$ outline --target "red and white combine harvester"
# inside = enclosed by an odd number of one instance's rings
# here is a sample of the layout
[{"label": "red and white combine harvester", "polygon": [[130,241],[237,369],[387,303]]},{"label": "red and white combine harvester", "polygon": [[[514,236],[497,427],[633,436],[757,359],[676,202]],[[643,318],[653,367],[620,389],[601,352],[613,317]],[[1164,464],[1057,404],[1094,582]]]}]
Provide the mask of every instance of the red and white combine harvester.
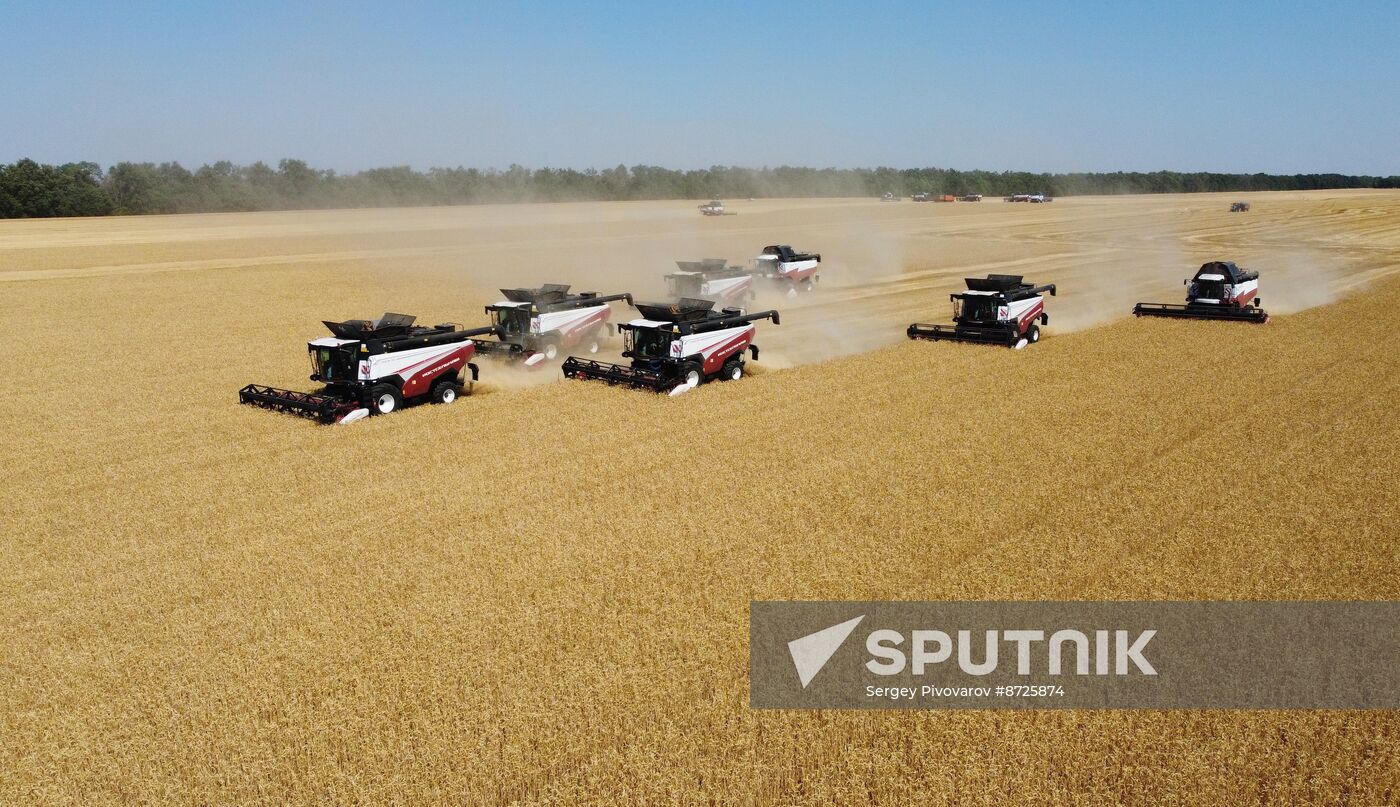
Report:
[{"label": "red and white combine harvester", "polygon": [[911,324],[906,331],[910,339],[946,340],[1001,345],[1017,349],[1040,340],[1040,325],[1048,324],[1042,293],[1056,294],[1056,286],[1052,284],[1037,286],[1023,282],[1022,276],[990,274],[985,278],[966,278],[967,291],[950,295],[953,305],[954,325]]},{"label": "red and white combine harvester", "polygon": [[1180,318],[1246,321],[1263,324],[1268,321],[1269,316],[1260,306],[1258,272],[1240,268],[1234,262],[1216,261],[1203,264],[1192,279],[1183,282],[1188,286],[1186,304],[1137,303],[1132,312],[1137,316],[1159,316]]},{"label": "red and white combine harvester", "polygon": [[711,379],[738,380],[744,373],[744,353],[746,349],[756,361],[760,350],[753,343],[757,321],[767,319],[779,325],[779,314],[775,309],[751,314],[733,307],[713,312],[713,300],[684,299],[674,304],[636,304],[642,318],[617,326],[624,336],[624,356],[631,360],[630,365],[611,364],[571,356],[563,363],[562,372],[568,378],[597,380],[677,395]]},{"label": "red and white combine harvester", "polygon": [[611,318],[611,301],[624,300],[630,305],[633,297],[628,293],[600,296],[595,292],[569,293],[569,285],[547,284],[535,289],[501,289],[507,299],[485,307],[493,325],[482,331],[495,335],[496,341],[476,340],[478,353],[488,357],[521,360],[528,366],[555,359],[561,350],[580,348],[589,353],[596,353],[600,349],[604,330]]},{"label": "red and white combine harvester", "polygon": [[754,273],[759,276],[766,277],[785,287],[789,296],[795,296],[800,291],[811,291],[819,279],[819,269],[822,255],[815,253],[798,253],[790,245],[771,245],[764,248],[761,254],[753,261]]},{"label": "red and white combine harvester", "polygon": [[668,295],[674,301],[689,298],[711,299],[722,305],[736,304],[754,297],[753,274],[741,266],[728,266],[724,259],[704,259],[700,261],[676,261],[679,271],[665,276]]},{"label": "red and white combine harvester", "polygon": [[[412,316],[388,313],[374,321],[323,322],[334,336],[310,341],[308,346],[313,372],[309,379],[325,385],[319,392],[307,393],[250,384],[240,389],[239,402],[311,418],[323,423],[349,423],[372,414],[388,414],[409,403],[425,399],[449,405],[478,378],[478,368],[471,362],[476,346],[472,338],[488,329],[462,331],[456,325],[414,326]],[[463,381],[462,370],[469,369],[471,381]]]}]

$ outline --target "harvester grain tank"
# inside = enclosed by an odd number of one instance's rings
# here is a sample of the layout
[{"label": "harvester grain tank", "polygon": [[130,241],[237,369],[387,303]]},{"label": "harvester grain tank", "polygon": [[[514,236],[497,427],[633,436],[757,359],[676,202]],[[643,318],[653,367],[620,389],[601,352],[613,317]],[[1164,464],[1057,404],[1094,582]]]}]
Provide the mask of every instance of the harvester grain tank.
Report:
[{"label": "harvester grain tank", "polygon": [[747,350],[756,361],[760,350],[752,343],[756,332],[756,322],[767,319],[779,325],[779,313],[773,310],[748,314],[737,308],[713,310],[713,300],[684,299],[674,304],[636,304],[642,317],[618,326],[624,337],[624,357],[630,359],[630,365],[611,364],[572,356],[565,360],[561,371],[568,378],[595,380],[678,395],[712,379],[737,380],[744,374],[744,354]]},{"label": "harvester grain tank", "polygon": [[[490,329],[458,330],[457,325],[413,326],[413,316],[387,313],[377,320],[323,321],[333,335],[308,342],[312,371],[310,380],[325,385],[319,392],[301,392],[251,384],[240,389],[239,402],[314,419],[323,423],[349,423],[372,414],[386,414],[423,399],[447,405],[469,389],[478,376],[478,368],[471,361],[477,347],[473,339]],[[470,371],[470,381],[462,379],[463,369]]]},{"label": "harvester grain tank", "polygon": [[580,347],[588,353],[598,353],[604,331],[611,318],[611,301],[624,300],[630,305],[633,299],[629,292],[603,296],[593,292],[569,293],[569,285],[546,284],[538,288],[501,289],[506,299],[485,307],[492,324],[486,332],[496,336],[495,340],[480,339],[475,344],[480,355],[523,361],[528,366],[555,359],[561,351]]},{"label": "harvester grain tank", "polygon": [[666,275],[668,295],[674,302],[686,298],[700,298],[714,300],[722,305],[736,304],[754,297],[754,274],[742,266],[728,266],[726,260],[710,258],[699,261],[676,261],[679,271]]},{"label": "harvester grain tank", "polygon": [[1268,314],[1260,306],[1258,272],[1241,268],[1229,261],[1216,261],[1203,264],[1191,279],[1184,281],[1188,288],[1185,304],[1139,303],[1133,309],[1134,316],[1158,316],[1179,318],[1245,321],[1262,324],[1268,321]]},{"label": "harvester grain tank", "polygon": [[952,294],[954,325],[913,323],[907,328],[909,339],[945,340],[1000,345],[1019,349],[1040,339],[1040,326],[1048,324],[1042,293],[1056,294],[1056,286],[1052,284],[1037,286],[1023,282],[1022,276],[990,274],[985,278],[966,278],[967,291]]},{"label": "harvester grain tank", "polygon": [[821,257],[819,253],[797,253],[790,245],[771,245],[765,247],[760,255],[753,260],[753,270],[756,275],[773,280],[785,288],[790,296],[795,296],[800,291],[811,291],[818,281]]}]

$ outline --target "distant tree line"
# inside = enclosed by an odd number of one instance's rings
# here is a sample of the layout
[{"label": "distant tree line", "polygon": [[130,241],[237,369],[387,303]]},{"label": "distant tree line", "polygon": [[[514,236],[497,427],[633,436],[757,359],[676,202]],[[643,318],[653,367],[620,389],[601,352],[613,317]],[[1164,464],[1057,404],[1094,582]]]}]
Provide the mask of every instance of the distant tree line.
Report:
[{"label": "distant tree line", "polygon": [[373,169],[350,174],[312,168],[302,160],[282,159],[275,169],[261,162],[242,167],[223,160],[191,171],[176,163],[119,163],[105,172],[91,162],[45,165],[26,159],[0,167],[0,218],[466,204],[541,201],[590,201],[775,197],[853,197],[922,192],[1000,196],[1015,193],[1043,193],[1055,195],[1295,190],[1400,187],[1400,177],[1305,174],[1290,175],[1159,172],[1074,173],[1070,174],[878,168],[854,169],[783,167],[757,169],[721,166],[685,171],[642,165],[601,170],[529,169],[513,164],[509,169],[439,168],[419,172],[405,166]]}]

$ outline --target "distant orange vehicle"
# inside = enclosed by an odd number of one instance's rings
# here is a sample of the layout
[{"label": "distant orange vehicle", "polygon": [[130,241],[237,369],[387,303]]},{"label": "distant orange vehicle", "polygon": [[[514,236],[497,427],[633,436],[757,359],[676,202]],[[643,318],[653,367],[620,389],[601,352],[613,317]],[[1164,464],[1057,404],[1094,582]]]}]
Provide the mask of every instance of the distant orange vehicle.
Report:
[{"label": "distant orange vehicle", "polygon": [[935,199],[935,201],[942,202],[956,202],[956,197],[951,194],[943,194]]}]

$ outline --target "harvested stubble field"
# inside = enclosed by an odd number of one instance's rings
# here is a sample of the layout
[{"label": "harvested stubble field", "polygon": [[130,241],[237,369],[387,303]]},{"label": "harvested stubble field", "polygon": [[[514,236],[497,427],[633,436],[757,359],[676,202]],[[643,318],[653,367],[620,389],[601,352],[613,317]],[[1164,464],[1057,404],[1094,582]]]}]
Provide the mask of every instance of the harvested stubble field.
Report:
[{"label": "harvested stubble field", "polygon": [[[1400,595],[1400,432],[1395,413],[1400,384],[1400,192],[1253,194],[1254,213],[1230,216],[1227,196],[1080,198],[1041,205],[772,201],[739,203],[740,216],[703,220],[683,202],[260,214],[0,223],[0,286],[8,303],[12,379],[4,391],[0,567],[0,800],[5,803],[566,802],[1395,802],[1400,796],[1400,719],[1388,712],[758,713],[747,709],[747,605],[753,599],[1393,599]],[[235,405],[237,387],[251,381],[306,388],[304,341],[321,334],[320,321],[399,311],[475,325],[497,286],[557,281],[648,296],[674,258],[743,257],[777,241],[826,254],[822,289],[784,308],[782,327],[760,326],[763,359],[742,383],[709,385],[676,399],[484,367],[476,396],[332,429]],[[1060,286],[1044,341],[1024,352],[904,341],[909,320],[944,321],[961,276],[1008,270]],[[1268,326],[1130,319],[1134,300],[1174,301],[1193,266],[1219,256],[1262,270]]]}]

